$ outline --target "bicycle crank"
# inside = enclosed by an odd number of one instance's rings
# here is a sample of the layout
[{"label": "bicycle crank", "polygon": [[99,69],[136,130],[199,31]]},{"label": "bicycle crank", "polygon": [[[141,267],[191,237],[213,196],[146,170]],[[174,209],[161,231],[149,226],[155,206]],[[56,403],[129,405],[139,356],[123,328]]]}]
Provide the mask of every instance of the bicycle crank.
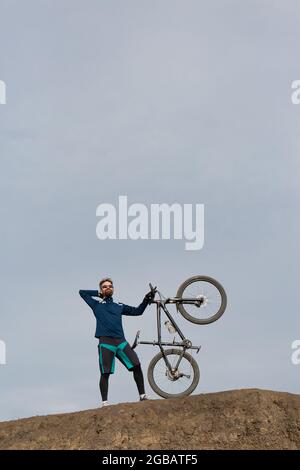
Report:
[{"label": "bicycle crank", "polygon": [[179,370],[174,370],[170,371],[167,369],[165,374],[170,381],[175,381],[183,377],[185,377],[189,379],[192,376],[190,375],[179,372]]}]

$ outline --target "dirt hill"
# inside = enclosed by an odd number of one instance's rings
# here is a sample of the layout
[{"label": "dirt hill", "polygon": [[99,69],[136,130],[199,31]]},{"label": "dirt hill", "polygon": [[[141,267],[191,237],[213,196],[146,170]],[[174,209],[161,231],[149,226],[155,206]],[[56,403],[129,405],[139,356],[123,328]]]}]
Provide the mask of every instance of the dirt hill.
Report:
[{"label": "dirt hill", "polygon": [[190,396],[182,399],[156,400],[134,403],[124,403],[99,409],[66,414],[43,416],[0,423],[0,449],[143,449],[168,450],[231,449],[300,449],[300,395],[254,389],[246,389]]}]

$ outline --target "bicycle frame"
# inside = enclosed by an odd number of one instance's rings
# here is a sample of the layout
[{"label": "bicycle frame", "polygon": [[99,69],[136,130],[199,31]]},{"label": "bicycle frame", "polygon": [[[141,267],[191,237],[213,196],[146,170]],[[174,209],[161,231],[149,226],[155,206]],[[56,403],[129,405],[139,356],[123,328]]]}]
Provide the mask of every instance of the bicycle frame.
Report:
[{"label": "bicycle frame", "polygon": [[[157,322],[157,329],[158,337],[157,341],[138,341],[139,331],[136,338],[136,344],[143,344],[148,345],[159,346],[160,350],[162,354],[166,365],[171,374],[173,370],[164,352],[163,346],[171,346],[182,347],[182,352],[180,355],[174,370],[177,370],[183,356],[184,352],[188,349],[193,349],[198,353],[201,347],[202,346],[193,346],[191,341],[186,338],[175,321],[171,314],[166,307],[166,304],[172,304],[177,303],[185,299],[173,298],[169,298],[163,301],[159,291],[157,291],[160,297],[160,300],[152,300],[150,304],[156,304]],[[162,309],[176,330],[176,331],[181,338],[183,342],[175,342],[173,339],[173,342],[162,342],[161,337],[161,309]]]}]

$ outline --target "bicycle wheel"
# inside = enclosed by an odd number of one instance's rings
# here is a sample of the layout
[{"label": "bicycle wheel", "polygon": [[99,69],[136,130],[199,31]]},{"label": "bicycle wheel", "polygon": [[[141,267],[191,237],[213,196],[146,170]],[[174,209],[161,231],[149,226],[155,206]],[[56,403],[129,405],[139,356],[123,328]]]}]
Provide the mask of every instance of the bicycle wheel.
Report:
[{"label": "bicycle wheel", "polygon": [[219,319],[226,309],[227,301],[226,292],[220,283],[211,277],[198,275],[190,278],[183,282],[178,289],[176,296],[184,300],[181,302],[177,303],[177,308],[182,315],[189,321],[198,324],[209,324]]},{"label": "bicycle wheel", "polygon": [[177,370],[175,368],[179,355],[181,355],[182,351],[178,349],[170,349],[163,352],[167,356],[171,366],[174,370],[172,374],[170,372],[164,361],[163,355],[160,351],[151,361],[148,368],[148,381],[154,392],[164,398],[174,398],[186,396],[191,394],[199,383],[200,373],[198,365],[191,355],[186,352],[185,351]]}]

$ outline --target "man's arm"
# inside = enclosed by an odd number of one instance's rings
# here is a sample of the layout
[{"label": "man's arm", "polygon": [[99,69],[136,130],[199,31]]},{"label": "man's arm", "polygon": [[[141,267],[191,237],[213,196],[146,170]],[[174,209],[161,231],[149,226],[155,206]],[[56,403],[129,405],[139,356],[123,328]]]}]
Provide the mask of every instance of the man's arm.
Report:
[{"label": "man's arm", "polygon": [[142,315],[147,306],[148,306],[149,302],[147,298],[144,298],[142,302],[138,307],[134,307],[124,304],[123,303],[123,308],[122,315],[135,316]]},{"label": "man's arm", "polygon": [[93,297],[98,297],[98,291],[96,290],[79,290],[79,294],[88,305],[93,309],[98,303]]}]

